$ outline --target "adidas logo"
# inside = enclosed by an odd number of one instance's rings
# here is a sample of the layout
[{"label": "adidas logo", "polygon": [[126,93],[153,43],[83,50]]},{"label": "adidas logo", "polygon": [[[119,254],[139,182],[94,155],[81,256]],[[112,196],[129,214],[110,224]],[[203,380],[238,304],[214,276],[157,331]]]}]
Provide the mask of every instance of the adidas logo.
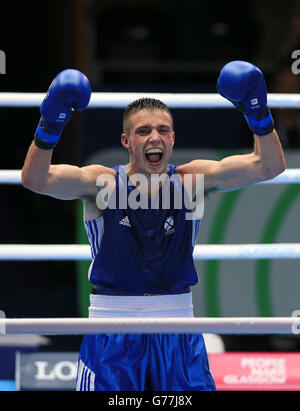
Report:
[{"label": "adidas logo", "polygon": [[172,217],[168,217],[164,224],[165,234],[165,235],[169,235],[175,232],[174,223],[174,219]]},{"label": "adidas logo", "polygon": [[121,225],[128,226],[126,227],[131,227],[131,225],[128,217],[126,215],[126,217],[122,219],[119,223]]}]

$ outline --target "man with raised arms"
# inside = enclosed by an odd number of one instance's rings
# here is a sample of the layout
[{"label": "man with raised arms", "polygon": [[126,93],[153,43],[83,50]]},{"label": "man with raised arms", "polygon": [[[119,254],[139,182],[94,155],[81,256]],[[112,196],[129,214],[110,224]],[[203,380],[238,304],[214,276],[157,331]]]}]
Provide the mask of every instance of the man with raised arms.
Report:
[{"label": "man with raised arms", "polygon": [[[55,78],[40,109],[42,115],[33,141],[29,149],[22,172],[22,184],[32,191],[64,200],[81,199],[84,205],[84,222],[92,252],[92,262],[89,272],[89,278],[93,286],[89,310],[90,318],[114,317],[193,317],[192,297],[190,287],[196,284],[198,280],[193,260],[193,250],[199,229],[200,217],[187,219],[186,215],[191,209],[183,202],[181,207],[175,207],[175,199],[183,195],[185,190],[190,191],[191,199],[198,195],[200,189],[197,185],[197,176],[204,175],[204,191],[234,190],[275,177],[285,170],[285,161],[282,149],[267,102],[267,92],[263,73],[249,62],[233,61],[224,66],[218,80],[218,91],[243,113],[254,136],[254,150],[248,154],[231,156],[218,161],[196,159],[188,164],[172,165],[170,161],[175,140],[172,114],[164,103],[155,99],[144,98],[133,102],[125,109],[121,144],[128,150],[130,158],[129,163],[111,168],[96,164],[85,167],[51,164],[52,153],[58,142],[64,127],[76,111],[82,111],[88,106],[91,94],[91,87],[87,77],[75,70],[65,70]],[[77,383],[77,390],[128,391],[158,390],[167,391],[215,390],[215,385],[210,371],[203,336],[198,334],[114,334],[104,335],[84,335],[80,353]],[[150,207],[130,207],[130,200],[125,207],[121,207],[118,193],[125,193],[128,200],[135,189],[135,198]],[[117,195],[114,208],[100,194],[102,189]],[[169,183],[170,200],[167,207],[163,207],[164,177]],[[160,183],[154,187],[151,179],[155,175],[161,178]],[[153,208],[149,202],[155,198],[158,206]],[[185,187],[185,181],[190,181],[190,187]],[[137,176],[143,176],[144,185]],[[108,138],[100,133],[98,138]]]}]

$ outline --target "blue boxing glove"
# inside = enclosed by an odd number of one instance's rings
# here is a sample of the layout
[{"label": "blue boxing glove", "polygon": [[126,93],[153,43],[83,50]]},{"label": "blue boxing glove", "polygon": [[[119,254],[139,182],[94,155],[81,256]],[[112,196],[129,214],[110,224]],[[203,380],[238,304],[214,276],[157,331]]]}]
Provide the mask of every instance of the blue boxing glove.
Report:
[{"label": "blue boxing glove", "polygon": [[65,126],[73,116],[75,111],[81,111],[85,110],[89,103],[91,95],[91,84],[85,75],[79,71],[72,69],[67,69],[58,74],[51,84],[46,96],[42,103],[40,108],[41,118],[35,134],[34,141],[39,148],[47,150],[53,149],[57,144]]},{"label": "blue boxing glove", "polygon": [[234,61],[225,65],[221,71],[217,84],[218,92],[232,103],[237,108],[243,113],[248,123],[249,127],[255,135],[262,136],[271,133],[274,128],[274,122],[270,111],[267,104],[267,92],[265,80],[263,74],[257,67],[250,63],[242,61]]}]

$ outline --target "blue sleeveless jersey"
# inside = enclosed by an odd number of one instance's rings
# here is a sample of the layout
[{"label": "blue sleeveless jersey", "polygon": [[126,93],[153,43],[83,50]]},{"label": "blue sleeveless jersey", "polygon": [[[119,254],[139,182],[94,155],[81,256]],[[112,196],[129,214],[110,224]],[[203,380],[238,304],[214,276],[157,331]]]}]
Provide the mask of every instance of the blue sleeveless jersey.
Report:
[{"label": "blue sleeveless jersey", "polygon": [[[193,251],[201,220],[186,220],[186,213],[190,211],[186,209],[183,202],[183,207],[178,210],[174,203],[174,194],[176,190],[180,190],[183,197],[183,185],[171,180],[170,185],[170,206],[167,210],[162,207],[161,190],[158,209],[135,209],[118,207],[114,209],[108,207],[100,219],[93,221],[85,221],[85,225],[92,251],[93,260],[89,272],[90,282],[96,286],[113,293],[119,291],[131,293],[135,295],[152,294],[173,294],[187,292],[189,287],[196,284],[198,279],[193,259]],[[126,176],[125,181],[128,182],[125,165],[115,167],[116,173],[116,194],[125,180],[119,176]],[[169,178],[176,173],[176,166],[168,164],[168,172]],[[127,189],[127,196],[135,187],[129,187]],[[119,201],[118,194],[115,195]]]}]

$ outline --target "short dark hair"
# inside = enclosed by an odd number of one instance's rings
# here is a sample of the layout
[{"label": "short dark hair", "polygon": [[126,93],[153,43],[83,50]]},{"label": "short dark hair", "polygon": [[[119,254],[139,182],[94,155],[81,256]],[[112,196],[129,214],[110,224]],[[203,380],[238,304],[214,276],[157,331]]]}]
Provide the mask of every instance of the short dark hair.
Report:
[{"label": "short dark hair", "polygon": [[157,99],[151,98],[140,98],[130,103],[125,109],[123,117],[123,130],[127,135],[128,129],[128,121],[131,115],[132,115],[140,111],[145,109],[148,110],[162,110],[168,113],[170,116],[172,120],[172,125],[173,123],[173,117],[171,112],[167,105],[161,101]]}]

